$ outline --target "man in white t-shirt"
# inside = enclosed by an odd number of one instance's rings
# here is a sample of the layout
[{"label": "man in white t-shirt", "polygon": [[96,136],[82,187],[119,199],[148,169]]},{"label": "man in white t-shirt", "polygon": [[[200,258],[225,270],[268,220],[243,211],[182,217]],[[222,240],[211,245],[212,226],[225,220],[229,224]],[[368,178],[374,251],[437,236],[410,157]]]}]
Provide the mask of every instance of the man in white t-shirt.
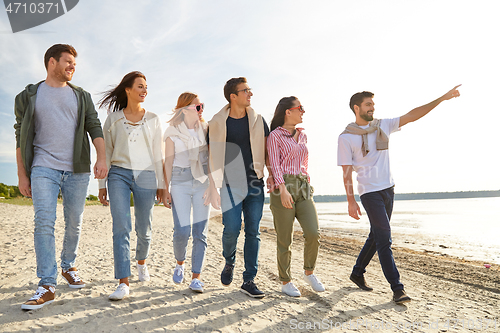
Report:
[{"label": "man in white t-shirt", "polygon": [[388,147],[389,136],[403,126],[419,119],[428,113],[443,101],[460,96],[458,89],[459,85],[432,102],[414,109],[399,118],[377,120],[373,118],[374,108],[373,93],[365,91],[352,95],[349,106],[356,116],[356,121],[348,125],[338,140],[338,165],[343,167],[343,178],[347,196],[349,216],[359,220],[361,214],[361,210],[354,197],[352,174],[353,170],[357,173],[358,191],[362,203],[368,216],[371,228],[370,233],[358,257],[350,278],[361,289],[369,291],[373,290],[366,282],[363,275],[367,266],[377,251],[383,272],[393,291],[393,299],[398,305],[412,300],[406,295],[393,256],[391,246],[392,242],[390,224],[394,198],[394,183],[390,170]]}]

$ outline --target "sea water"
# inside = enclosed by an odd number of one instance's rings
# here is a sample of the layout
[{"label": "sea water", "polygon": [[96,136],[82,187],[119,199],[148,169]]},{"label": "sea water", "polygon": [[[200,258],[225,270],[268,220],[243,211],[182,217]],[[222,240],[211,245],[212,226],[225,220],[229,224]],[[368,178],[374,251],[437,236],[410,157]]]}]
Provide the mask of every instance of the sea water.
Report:
[{"label": "sea water", "polygon": [[[500,264],[500,197],[493,197],[489,198],[453,199],[425,200],[395,200],[391,222],[394,246],[406,247],[424,251],[450,255],[461,258]],[[350,217],[347,212],[347,202],[333,202],[331,203],[316,203],[320,227],[330,229],[333,234],[361,239],[365,238],[369,234],[370,224],[361,204],[359,203],[362,213],[361,219],[358,221]],[[266,204],[263,221],[263,226],[272,227],[272,214]]]}]

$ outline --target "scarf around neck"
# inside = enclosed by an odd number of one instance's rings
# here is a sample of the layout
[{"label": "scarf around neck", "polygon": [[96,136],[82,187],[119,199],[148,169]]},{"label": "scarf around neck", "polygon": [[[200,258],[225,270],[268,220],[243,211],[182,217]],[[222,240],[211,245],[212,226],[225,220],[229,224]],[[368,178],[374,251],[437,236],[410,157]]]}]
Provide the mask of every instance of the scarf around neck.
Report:
[{"label": "scarf around neck", "polygon": [[[209,122],[209,140],[210,144],[209,155],[210,171],[216,187],[221,189],[224,179],[225,158],[226,144],[226,139],[227,131],[226,122],[230,112],[230,105],[226,104]],[[262,179],[264,175],[266,141],[264,126],[262,116],[254,111],[251,107],[247,107],[246,110],[248,116],[251,151],[253,160],[253,168],[258,178]]]},{"label": "scarf around neck", "polygon": [[380,127],[381,119],[375,119],[369,123],[369,127],[365,129],[362,128],[354,122],[349,124],[346,128],[342,134],[347,134],[362,135],[362,152],[364,158],[369,152],[368,145],[368,134],[372,133],[377,131],[376,142],[376,146],[377,150],[384,150],[388,149],[389,138]]},{"label": "scarf around neck", "polygon": [[197,132],[197,136],[192,136],[184,122],[182,122],[178,125],[168,127],[165,133],[165,137],[175,136],[182,140],[188,150],[191,169],[192,174],[194,178],[202,183],[204,183],[208,177],[205,173],[199,155],[202,152],[207,150],[207,144],[205,139],[206,131],[206,123],[200,123],[196,130]]}]

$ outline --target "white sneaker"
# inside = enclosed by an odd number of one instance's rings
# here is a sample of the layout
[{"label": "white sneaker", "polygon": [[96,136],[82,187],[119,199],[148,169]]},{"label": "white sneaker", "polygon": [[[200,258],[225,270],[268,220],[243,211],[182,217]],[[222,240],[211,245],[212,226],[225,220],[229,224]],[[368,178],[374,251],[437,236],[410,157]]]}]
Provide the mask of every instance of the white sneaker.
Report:
[{"label": "white sneaker", "polygon": [[290,296],[295,297],[300,297],[301,295],[300,291],[296,288],[292,282],[288,282],[287,284],[283,285],[282,286],[282,292]]},{"label": "white sneaker", "polygon": [[150,276],[146,264],[142,265],[141,265],[137,263],[137,265],[139,281],[148,281],[150,280]]},{"label": "white sneaker", "polygon": [[199,280],[200,279],[194,278],[191,282],[189,288],[193,291],[200,293],[203,293],[203,289],[204,283]]},{"label": "white sneaker", "polygon": [[121,300],[125,297],[129,295],[129,285],[128,287],[125,283],[121,283],[116,290],[116,291],[109,295],[109,299],[112,300]]},{"label": "white sneaker", "polygon": [[173,279],[174,283],[179,284],[183,282],[184,278],[184,264],[182,265],[176,264],[173,275]]},{"label": "white sneaker", "polygon": [[309,275],[305,275],[305,272],[303,276],[303,277],[306,282],[311,286],[313,290],[317,292],[321,292],[325,291],[325,287],[324,286],[317,277],[313,274]]}]

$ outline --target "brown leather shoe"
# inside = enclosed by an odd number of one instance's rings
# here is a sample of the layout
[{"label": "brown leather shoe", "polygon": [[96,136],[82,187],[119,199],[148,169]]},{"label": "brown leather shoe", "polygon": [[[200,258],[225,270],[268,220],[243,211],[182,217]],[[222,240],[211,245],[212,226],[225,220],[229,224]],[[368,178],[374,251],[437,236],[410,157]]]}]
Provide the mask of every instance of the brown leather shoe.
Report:
[{"label": "brown leather shoe", "polygon": [[396,304],[400,305],[404,303],[412,301],[411,300],[411,299],[406,293],[403,289],[399,290],[394,291],[393,299]]},{"label": "brown leather shoe", "polygon": [[374,289],[368,285],[367,284],[364,278],[364,276],[359,276],[352,274],[351,273],[350,280],[353,282],[360,288],[367,291],[371,291]]},{"label": "brown leather shoe", "polygon": [[43,285],[44,286],[39,286],[34,295],[26,302],[21,305],[21,309],[26,310],[33,310],[38,309],[44,306],[44,305],[49,304],[53,302],[55,298],[55,289],[53,286]]},{"label": "brown leather shoe", "polygon": [[73,267],[66,271],[63,270],[61,274],[63,278],[68,284],[69,288],[76,288],[76,289],[85,287],[85,283],[81,280],[78,274],[78,270],[74,267]]}]

